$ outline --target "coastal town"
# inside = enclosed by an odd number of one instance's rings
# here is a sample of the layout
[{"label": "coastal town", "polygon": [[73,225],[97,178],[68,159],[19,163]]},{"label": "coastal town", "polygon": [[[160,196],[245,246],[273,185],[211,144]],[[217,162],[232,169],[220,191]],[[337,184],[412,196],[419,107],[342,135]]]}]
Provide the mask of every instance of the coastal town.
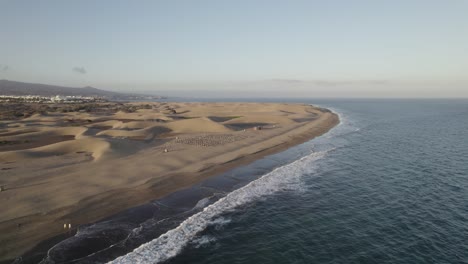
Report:
[{"label": "coastal town", "polygon": [[78,103],[107,102],[106,98],[101,97],[87,96],[65,96],[61,95],[51,96],[27,95],[0,95],[0,103],[39,103],[44,104],[65,103],[74,104]]}]

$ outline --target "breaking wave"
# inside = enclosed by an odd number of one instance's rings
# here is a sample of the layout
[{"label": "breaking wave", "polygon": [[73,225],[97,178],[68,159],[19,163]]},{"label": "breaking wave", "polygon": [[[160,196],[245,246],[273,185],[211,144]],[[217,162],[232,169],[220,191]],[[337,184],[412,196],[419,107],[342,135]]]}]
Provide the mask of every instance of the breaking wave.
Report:
[{"label": "breaking wave", "polygon": [[206,245],[210,245],[208,244],[213,243],[216,241],[216,238],[211,236],[205,235],[206,236],[197,237],[199,238],[194,238],[191,242],[191,244],[195,247],[193,248],[198,248],[202,247]]},{"label": "breaking wave", "polygon": [[[269,173],[230,193],[216,202],[207,206],[200,212],[188,218],[178,226],[155,239],[140,246],[131,252],[112,261],[109,263],[159,263],[167,260],[177,255],[188,243],[197,239],[197,235],[211,225],[221,224],[220,221],[229,221],[219,217],[222,214],[234,210],[240,206],[278,192],[290,191],[299,192],[305,191],[302,176],[315,170],[314,162],[322,158],[335,148],[312,153],[302,158],[291,163],[275,169]],[[206,204],[205,201],[201,201],[196,205],[200,207]],[[208,241],[197,241],[202,244]]]}]

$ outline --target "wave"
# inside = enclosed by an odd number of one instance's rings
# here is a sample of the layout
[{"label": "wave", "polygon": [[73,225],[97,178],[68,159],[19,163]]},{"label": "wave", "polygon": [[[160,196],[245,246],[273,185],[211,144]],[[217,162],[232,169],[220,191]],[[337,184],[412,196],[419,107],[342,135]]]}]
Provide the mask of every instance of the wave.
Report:
[{"label": "wave", "polygon": [[216,238],[211,236],[206,235],[198,238],[193,239],[191,242],[194,248],[198,248],[203,247],[206,245],[208,245],[215,242],[216,240]]},{"label": "wave", "polygon": [[[302,158],[284,166],[275,169],[269,173],[264,175],[260,178],[251,182],[243,187],[228,194],[216,202],[206,207],[200,212],[189,217],[178,226],[155,239],[140,246],[131,252],[112,261],[109,263],[159,263],[167,260],[175,256],[191,241],[202,231],[211,225],[219,223],[219,216],[224,213],[234,210],[238,207],[246,204],[266,196],[282,191],[304,191],[304,185],[301,179],[304,174],[310,173],[315,170],[314,162],[324,157],[326,154],[334,149],[334,148],[328,150],[312,153]],[[205,202],[199,202],[200,206]]]}]

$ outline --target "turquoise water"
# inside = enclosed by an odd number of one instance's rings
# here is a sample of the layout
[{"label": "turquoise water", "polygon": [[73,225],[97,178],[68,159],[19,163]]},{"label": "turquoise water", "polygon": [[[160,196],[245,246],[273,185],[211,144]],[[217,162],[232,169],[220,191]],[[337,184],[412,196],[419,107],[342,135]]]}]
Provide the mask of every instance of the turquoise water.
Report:
[{"label": "turquoise water", "polygon": [[266,157],[247,166],[241,167],[169,196],[123,212],[102,221],[80,227],[77,233],[29,259],[43,259],[42,263],[103,263],[110,261],[117,263],[255,263],[468,263],[468,100],[298,100],[293,102],[313,103],[331,109],[340,115],[341,123],[327,134],[281,153]]},{"label": "turquoise water", "polygon": [[325,101],[319,103],[340,113],[343,123],[329,134],[306,144],[303,148],[310,147],[312,153],[322,153],[320,157],[297,164],[282,173],[284,187],[249,200],[233,209],[229,208],[211,218],[211,223],[188,242],[168,263],[468,263],[468,102],[460,100],[370,100],[364,101],[354,100],[350,101]]}]

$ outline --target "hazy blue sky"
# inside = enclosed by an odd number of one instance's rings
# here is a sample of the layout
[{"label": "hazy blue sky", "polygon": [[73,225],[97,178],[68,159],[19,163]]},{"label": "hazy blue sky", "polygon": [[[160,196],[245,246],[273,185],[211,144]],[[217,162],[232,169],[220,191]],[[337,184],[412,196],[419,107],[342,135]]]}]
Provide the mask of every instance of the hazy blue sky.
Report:
[{"label": "hazy blue sky", "polygon": [[0,79],[46,83],[71,86],[92,86],[114,90],[153,91],[157,93],[185,94],[189,91],[196,95],[210,93],[225,95],[246,94],[287,96],[425,96],[468,96],[468,0],[412,1],[408,0],[328,1],[273,1],[188,1],[70,1],[0,0]]}]

